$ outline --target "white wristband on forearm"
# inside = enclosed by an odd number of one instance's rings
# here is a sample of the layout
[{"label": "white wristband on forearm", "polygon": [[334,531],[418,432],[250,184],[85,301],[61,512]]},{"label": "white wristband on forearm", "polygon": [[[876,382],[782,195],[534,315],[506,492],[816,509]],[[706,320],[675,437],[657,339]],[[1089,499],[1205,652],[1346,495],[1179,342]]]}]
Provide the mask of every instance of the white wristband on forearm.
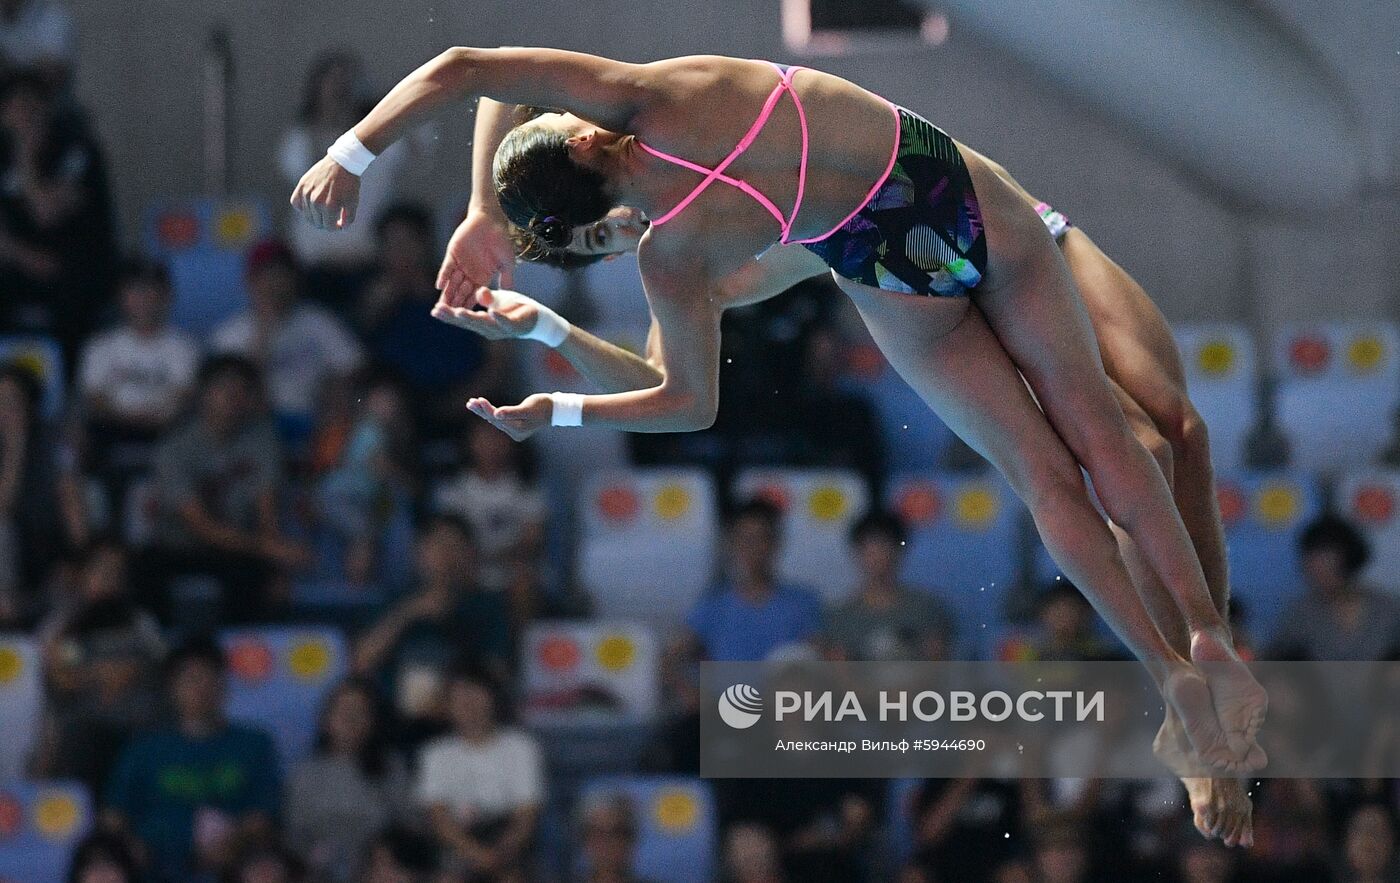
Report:
[{"label": "white wristband on forearm", "polygon": [[584,395],[576,393],[568,393],[556,391],[550,395],[553,405],[551,417],[551,425],[561,427],[576,427],[582,425]]},{"label": "white wristband on forearm", "polygon": [[328,148],[327,154],[347,171],[356,176],[361,176],[377,156],[369,151],[358,138],[352,128],[339,137],[335,143]]},{"label": "white wristband on forearm", "polygon": [[552,348],[556,348],[563,343],[568,336],[571,326],[569,322],[551,309],[539,303],[537,310],[537,320],[532,329],[521,336],[525,339],[539,341]]}]

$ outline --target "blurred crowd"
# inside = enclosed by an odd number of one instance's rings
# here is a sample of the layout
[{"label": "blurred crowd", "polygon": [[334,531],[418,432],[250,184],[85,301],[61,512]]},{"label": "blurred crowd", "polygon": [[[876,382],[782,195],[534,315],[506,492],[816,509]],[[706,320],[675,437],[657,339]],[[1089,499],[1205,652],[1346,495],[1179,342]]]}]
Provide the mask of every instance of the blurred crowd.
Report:
[{"label": "blurred crowd", "polygon": [[[395,200],[395,181],[420,145],[396,145],[366,178],[356,227],[331,235],[287,220],[283,237],[258,243],[245,255],[246,310],[198,340],[171,324],[172,287],[167,267],[119,248],[102,148],[70,90],[73,40],[68,12],[50,0],[0,0],[0,335],[43,335],[59,346],[69,382],[59,411],[30,365],[0,364],[0,630],[33,636],[42,648],[45,700],[39,743],[20,775],[81,781],[94,796],[99,822],[72,858],[71,881],[236,881],[240,883],[571,880],[633,882],[639,810],[623,793],[577,797],[516,714],[521,637],[532,621],[589,617],[589,599],[571,580],[569,519],[542,481],[536,455],[465,412],[468,395],[519,396],[525,343],[487,342],[430,318],[440,241],[431,208]],[[1093,883],[1137,878],[1191,883],[1396,881],[1399,791],[1393,781],[1265,781],[1254,784],[1256,847],[1232,852],[1197,835],[1174,780],[927,780],[902,791],[863,780],[714,780],[720,876],[735,883],[894,880],[910,883]],[[645,772],[698,774],[695,661],[757,660],[792,652],[849,660],[951,659],[962,647],[956,597],[900,582],[906,525],[876,508],[854,524],[847,547],[860,577],[839,604],[778,578],[782,513],[764,499],[725,500],[724,544],[713,587],[672,630],[663,667],[666,716],[644,758]],[[699,463],[724,480],[746,464],[841,467],[860,473],[877,493],[886,473],[871,404],[836,383],[852,333],[832,291],[817,283],[726,316],[722,413],[707,433],[631,439],[633,463]],[[269,734],[226,716],[228,663],[215,635],[222,626],[302,622],[331,615],[349,636],[351,675],[327,696],[310,758],[282,770]],[[1369,551],[1356,527],[1329,515],[1304,530],[1298,550],[1307,583],[1273,635],[1257,635],[1235,610],[1236,641],[1253,659],[1400,659],[1400,601],[1359,579]],[[322,56],[308,71],[303,104],[273,159],[292,182],[363,110],[368,93],[353,55]],[[1122,658],[1078,591],[1064,580],[1027,589],[1007,657],[1053,660]],[[298,601],[299,584],[333,582],[358,603],[310,614]],[[897,799],[911,823],[893,849],[888,823]],[[950,465],[983,468],[966,450]]]}]

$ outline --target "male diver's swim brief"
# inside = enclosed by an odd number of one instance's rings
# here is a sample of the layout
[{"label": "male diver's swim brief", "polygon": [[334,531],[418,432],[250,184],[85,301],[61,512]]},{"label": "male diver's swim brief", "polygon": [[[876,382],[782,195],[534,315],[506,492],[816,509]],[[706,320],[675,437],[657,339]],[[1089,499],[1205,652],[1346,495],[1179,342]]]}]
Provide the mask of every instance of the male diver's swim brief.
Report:
[{"label": "male diver's swim brief", "polygon": [[893,292],[960,297],[981,282],[988,262],[982,219],[970,175],[953,139],[924,118],[904,108],[896,107],[900,128],[895,161],[885,179],[861,209],[827,238],[804,244],[842,277]]}]

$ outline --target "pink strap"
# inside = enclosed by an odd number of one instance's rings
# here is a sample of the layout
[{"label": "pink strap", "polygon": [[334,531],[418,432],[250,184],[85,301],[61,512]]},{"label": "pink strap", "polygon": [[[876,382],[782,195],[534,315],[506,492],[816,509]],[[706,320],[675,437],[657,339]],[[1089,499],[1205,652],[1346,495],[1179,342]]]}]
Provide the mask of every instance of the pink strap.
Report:
[{"label": "pink strap", "polygon": [[[705,175],[704,179],[672,209],[650,223],[659,227],[676,216],[717,180],[735,187],[755,199],[779,222],[781,231],[780,241],[786,243],[803,198],[809,147],[809,133],[804,109],[791,83],[792,77],[799,68],[795,67],[784,70],[778,65],[770,62],[780,75],[780,81],[770,94],[754,123],[728,156],[715,168],[711,169],[654,148],[639,139],[637,143],[645,151],[660,159]],[[724,174],[724,170],[746,151],[762,130],[776,107],[778,101],[784,91],[791,94],[799,119],[802,142],[796,200],[791,215],[787,216],[767,197],[747,182]]]}]

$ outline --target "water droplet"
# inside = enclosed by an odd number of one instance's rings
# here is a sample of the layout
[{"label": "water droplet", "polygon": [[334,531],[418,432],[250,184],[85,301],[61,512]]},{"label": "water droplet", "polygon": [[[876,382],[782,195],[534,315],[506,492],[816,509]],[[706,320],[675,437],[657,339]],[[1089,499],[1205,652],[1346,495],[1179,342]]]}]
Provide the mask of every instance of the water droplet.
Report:
[{"label": "water droplet", "polygon": [[1004,834],[1004,839],[1010,839],[1011,836],[1009,832],[1008,832]]}]

